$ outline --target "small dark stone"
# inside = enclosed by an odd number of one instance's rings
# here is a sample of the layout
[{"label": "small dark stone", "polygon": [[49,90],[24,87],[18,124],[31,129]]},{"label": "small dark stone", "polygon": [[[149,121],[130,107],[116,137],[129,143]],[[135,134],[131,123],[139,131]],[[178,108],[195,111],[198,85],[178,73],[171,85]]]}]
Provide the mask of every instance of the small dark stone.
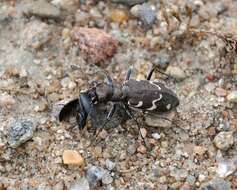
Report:
[{"label": "small dark stone", "polygon": [[101,182],[103,176],[105,172],[104,169],[100,168],[101,167],[92,166],[87,170],[86,175],[86,177],[90,185],[93,187],[97,185],[97,183]]},{"label": "small dark stone", "polygon": [[202,185],[199,190],[230,190],[231,188],[231,186],[229,182],[224,180],[225,179],[219,178],[214,178],[214,179]]},{"label": "small dark stone", "polygon": [[120,3],[125,5],[132,6],[137,4],[141,4],[147,1],[148,0],[110,0],[114,3]]},{"label": "small dark stone", "polygon": [[166,51],[160,51],[160,52],[153,56],[154,61],[152,62],[156,63],[154,64],[158,66],[158,68],[165,69],[167,68],[170,62],[171,61],[170,56]]},{"label": "small dark stone", "polygon": [[15,148],[19,146],[27,141],[33,137],[33,134],[36,128],[36,123],[35,123],[31,121],[26,119],[21,119],[23,120],[13,120],[15,121],[11,122],[9,132],[9,143],[12,148]]}]

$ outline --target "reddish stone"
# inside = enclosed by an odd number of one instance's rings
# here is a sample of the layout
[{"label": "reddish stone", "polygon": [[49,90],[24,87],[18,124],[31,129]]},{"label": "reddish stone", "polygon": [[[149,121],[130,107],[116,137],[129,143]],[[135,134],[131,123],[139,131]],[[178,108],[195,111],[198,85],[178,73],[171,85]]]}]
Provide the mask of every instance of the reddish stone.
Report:
[{"label": "reddish stone", "polygon": [[114,52],[115,54],[118,43],[118,41],[102,30],[94,28],[76,27],[75,27],[72,32],[72,36],[74,40],[79,47],[81,51],[85,56],[85,58],[92,62],[93,63],[99,63],[106,60],[114,55]]},{"label": "reddish stone", "polygon": [[187,184],[183,184],[180,188],[179,190],[192,190],[192,187],[191,186]]},{"label": "reddish stone", "polygon": [[206,77],[208,81],[214,81],[216,78],[214,75],[210,74],[209,73]]}]

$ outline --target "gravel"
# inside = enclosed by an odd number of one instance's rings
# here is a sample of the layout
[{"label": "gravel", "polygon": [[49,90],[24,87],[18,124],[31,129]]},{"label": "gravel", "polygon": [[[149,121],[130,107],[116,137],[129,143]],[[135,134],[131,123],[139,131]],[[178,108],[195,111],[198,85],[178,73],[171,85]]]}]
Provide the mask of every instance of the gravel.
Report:
[{"label": "gravel", "polygon": [[[75,189],[99,189],[104,190],[127,189],[226,189],[237,189],[236,174],[236,134],[236,112],[236,76],[237,70],[236,53],[225,51],[225,42],[216,35],[193,32],[198,30],[215,31],[221,34],[228,33],[235,34],[237,30],[237,8],[235,0],[207,1],[202,0],[194,1],[162,1],[126,0],[95,1],[91,0],[39,0],[13,1],[1,1],[0,6],[0,156],[0,189],[50,189],[56,190]],[[109,74],[115,83],[123,84],[127,69],[133,67],[132,79],[144,79],[154,64],[162,71],[168,73],[173,77],[168,77],[155,70],[151,80],[157,80],[175,92],[180,100],[180,104],[175,111],[167,115],[152,114],[152,116],[134,111],[138,124],[127,116],[121,104],[110,121],[101,129],[112,104],[99,103],[96,107],[96,114],[88,117],[85,129],[79,130],[76,126],[75,116],[59,123],[52,112],[57,102],[78,98],[81,91],[93,87],[94,80],[99,83],[105,81],[104,73]],[[76,161],[69,157],[68,164],[64,164],[63,155],[68,149],[73,151]],[[139,127],[146,142],[141,138]]]},{"label": "gravel", "polygon": [[32,15],[37,16],[44,18],[51,18],[55,19],[59,18],[61,13],[60,9],[59,9],[46,1],[47,0],[39,0],[35,1],[31,1],[26,5],[25,5],[24,9],[24,13],[28,15]]}]

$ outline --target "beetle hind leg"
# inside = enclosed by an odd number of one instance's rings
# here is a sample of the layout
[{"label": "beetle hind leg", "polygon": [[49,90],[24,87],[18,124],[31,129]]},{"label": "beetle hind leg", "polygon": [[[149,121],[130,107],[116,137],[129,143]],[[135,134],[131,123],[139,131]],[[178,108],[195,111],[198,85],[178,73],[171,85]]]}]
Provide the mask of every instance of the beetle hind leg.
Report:
[{"label": "beetle hind leg", "polygon": [[124,104],[124,108],[127,114],[130,118],[134,120],[137,126],[139,131],[139,135],[141,136],[142,140],[147,148],[150,149],[150,145],[148,144],[146,140],[141,133],[141,127],[139,123],[132,112],[130,111],[129,107]]}]

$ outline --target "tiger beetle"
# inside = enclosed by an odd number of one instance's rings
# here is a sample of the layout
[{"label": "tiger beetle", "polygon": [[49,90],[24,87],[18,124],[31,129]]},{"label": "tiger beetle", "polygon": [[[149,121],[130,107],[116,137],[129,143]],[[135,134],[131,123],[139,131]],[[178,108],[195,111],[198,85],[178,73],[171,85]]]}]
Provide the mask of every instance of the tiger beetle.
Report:
[{"label": "tiger beetle", "polygon": [[74,110],[76,117],[77,122],[79,129],[83,129],[85,127],[87,118],[90,114],[92,121],[96,116],[95,104],[102,103],[106,104],[111,101],[112,106],[107,114],[106,119],[107,123],[113,116],[116,110],[116,107],[121,104],[129,118],[133,119],[137,122],[131,110],[132,109],[137,109],[146,113],[153,113],[162,114],[174,110],[179,104],[179,100],[176,94],[171,90],[166,87],[162,83],[153,81],[150,80],[154,71],[156,70],[156,67],[153,67],[148,74],[145,80],[140,80],[130,79],[131,74],[132,70],[131,67],[127,72],[125,80],[122,84],[114,83],[110,76],[106,75],[107,83],[99,83],[95,85],[91,88],[85,91],[81,91],[79,97],[71,101],[65,105],[62,109],[59,114],[59,121],[62,121]]}]

